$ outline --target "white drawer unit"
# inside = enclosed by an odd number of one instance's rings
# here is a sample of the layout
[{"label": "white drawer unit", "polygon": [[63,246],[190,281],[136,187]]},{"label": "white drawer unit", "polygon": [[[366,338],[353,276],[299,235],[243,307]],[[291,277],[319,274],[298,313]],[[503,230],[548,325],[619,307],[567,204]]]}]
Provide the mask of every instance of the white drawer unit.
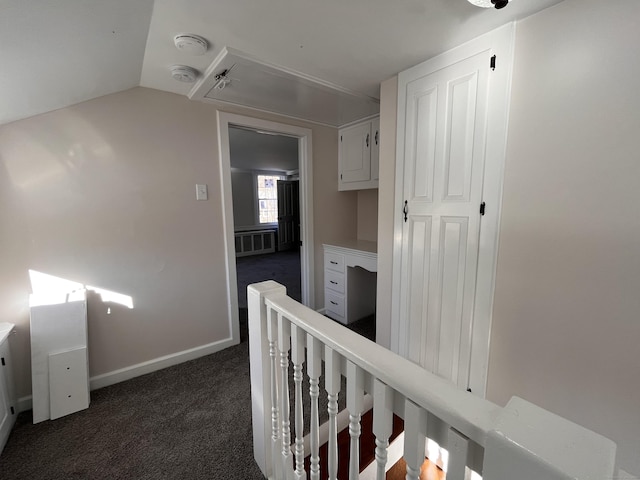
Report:
[{"label": "white drawer unit", "polygon": [[338,293],[343,294],[345,293],[345,278],[344,274],[340,273],[327,269],[325,272],[325,288]]},{"label": "white drawer unit", "polygon": [[325,314],[331,318],[341,323],[346,324],[356,321],[375,312],[376,283],[377,260],[376,247],[375,242],[355,241],[342,242],[338,245],[324,245],[324,274]]}]

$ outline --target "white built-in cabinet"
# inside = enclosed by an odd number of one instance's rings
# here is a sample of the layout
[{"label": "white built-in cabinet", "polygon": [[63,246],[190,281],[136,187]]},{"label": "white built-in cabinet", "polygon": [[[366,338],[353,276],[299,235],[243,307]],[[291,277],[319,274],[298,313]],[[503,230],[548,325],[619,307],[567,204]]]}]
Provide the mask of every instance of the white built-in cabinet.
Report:
[{"label": "white built-in cabinet", "polygon": [[379,117],[372,119],[343,128],[339,130],[339,168],[338,191],[378,188],[379,156],[379,144],[380,140],[379,125]]},{"label": "white built-in cabinet", "polygon": [[9,337],[14,331],[14,325],[7,323],[0,323],[0,452],[2,451],[7,441],[8,437],[17,417],[17,408],[13,378],[13,367],[9,342]]},{"label": "white built-in cabinet", "polygon": [[497,243],[512,59],[513,25],[508,25],[398,74],[398,114],[394,233],[395,238],[392,301],[392,349],[434,373],[473,393],[484,396],[486,388],[493,291],[497,253]]}]

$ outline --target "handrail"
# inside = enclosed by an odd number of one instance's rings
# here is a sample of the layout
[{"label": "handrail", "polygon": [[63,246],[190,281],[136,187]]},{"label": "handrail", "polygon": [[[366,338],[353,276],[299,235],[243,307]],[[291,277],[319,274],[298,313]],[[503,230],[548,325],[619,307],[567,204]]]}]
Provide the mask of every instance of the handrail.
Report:
[{"label": "handrail", "polygon": [[[280,479],[307,478],[301,466],[302,440],[298,431],[301,424],[300,387],[302,363],[312,370],[316,392],[320,361],[325,360],[325,386],[329,394],[329,414],[333,438],[335,431],[336,394],[340,389],[335,376],[347,376],[347,406],[349,410],[352,447],[359,441],[363,392],[374,396],[374,428],[378,479],[383,478],[389,433],[386,426],[393,412],[405,419],[405,458],[407,462],[407,478],[417,479],[425,440],[435,422],[437,441],[450,451],[448,480],[466,479],[465,469],[472,468],[487,480],[537,479],[554,480],[601,480],[614,477],[616,445],[610,440],[514,396],[504,408],[461,390],[454,385],[286,296],[286,289],[275,282],[269,281],[249,286],[248,292],[254,457],[266,477]],[[287,380],[289,359],[293,364],[296,383],[294,416],[291,421]],[[330,436],[329,478],[335,479],[337,441]],[[317,449],[317,439],[311,450],[312,461],[311,480],[320,478],[313,464]],[[313,407],[317,408],[317,394],[311,394]],[[357,472],[350,466],[350,478],[357,478]],[[364,376],[371,380],[366,386],[363,382]],[[289,443],[296,443],[294,454]]]},{"label": "handrail", "polygon": [[358,334],[312,310],[283,294],[268,298],[267,303],[294,323],[337,352],[412,401],[421,407],[429,411],[480,445],[484,445],[486,434],[491,430],[500,411],[499,406],[461,390],[451,383],[431,373],[414,363],[367,339]]}]

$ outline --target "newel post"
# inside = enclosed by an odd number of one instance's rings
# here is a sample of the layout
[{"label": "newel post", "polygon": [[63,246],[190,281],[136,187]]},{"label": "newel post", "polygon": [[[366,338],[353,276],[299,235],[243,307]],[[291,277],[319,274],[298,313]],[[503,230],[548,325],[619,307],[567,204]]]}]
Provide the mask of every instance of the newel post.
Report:
[{"label": "newel post", "polygon": [[273,280],[250,285],[247,290],[250,366],[254,459],[266,478],[272,475],[271,428],[271,413],[272,409],[270,377],[269,344],[267,334],[267,312],[265,301],[268,297],[286,294],[286,288]]}]

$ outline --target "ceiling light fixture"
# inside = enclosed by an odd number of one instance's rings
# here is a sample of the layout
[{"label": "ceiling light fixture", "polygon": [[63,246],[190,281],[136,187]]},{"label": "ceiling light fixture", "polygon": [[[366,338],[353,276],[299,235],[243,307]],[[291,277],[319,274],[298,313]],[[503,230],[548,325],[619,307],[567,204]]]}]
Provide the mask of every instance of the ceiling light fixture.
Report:
[{"label": "ceiling light fixture", "polygon": [[494,7],[498,9],[504,8],[509,2],[509,0],[467,0],[472,4],[479,7],[484,8],[489,8]]},{"label": "ceiling light fixture", "polygon": [[174,79],[182,82],[191,83],[195,82],[199,74],[197,70],[193,68],[188,66],[178,65],[174,65],[170,67],[172,76]]},{"label": "ceiling light fixture", "polygon": [[203,38],[197,35],[191,34],[179,34],[174,37],[174,41],[176,48],[183,52],[193,55],[203,55],[207,51],[208,47],[208,42]]}]

